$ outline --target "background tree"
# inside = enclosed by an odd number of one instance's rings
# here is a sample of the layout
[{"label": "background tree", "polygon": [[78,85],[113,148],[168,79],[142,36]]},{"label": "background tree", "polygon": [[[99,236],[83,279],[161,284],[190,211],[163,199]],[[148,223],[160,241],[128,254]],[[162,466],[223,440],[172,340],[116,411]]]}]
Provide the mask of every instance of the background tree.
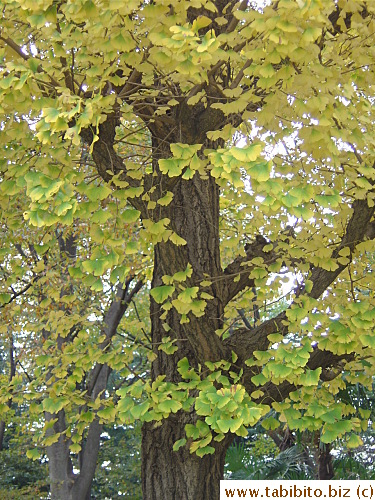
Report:
[{"label": "background tree", "polygon": [[[74,266],[79,258],[95,252],[96,240],[82,230],[90,226],[75,223],[67,232],[60,226],[51,231],[22,228],[15,220],[23,214],[10,208],[2,227],[3,239],[7,244],[3,250],[2,282],[10,293],[3,295],[5,313],[3,317],[4,347],[9,366],[2,385],[2,406],[5,417],[0,426],[2,441],[7,424],[16,425],[16,419],[26,434],[33,434],[35,441],[43,440],[48,460],[52,496],[68,498],[71,490],[76,497],[89,497],[98,455],[102,426],[98,416],[90,411],[91,405],[108,416],[113,409],[100,406],[102,399],[115,392],[135,369],[143,367],[146,357],[144,344],[141,339],[144,330],[137,317],[138,313],[131,303],[143,284],[141,280],[136,280],[133,273],[120,280],[118,268],[117,274],[103,279],[105,291],[101,280],[94,276],[82,284],[75,278],[84,276]],[[127,310],[128,330],[124,332],[121,322]],[[28,457],[38,458],[40,453],[37,448],[28,451]],[[22,198],[18,197],[14,202],[22,205]],[[13,221],[12,232],[8,225]],[[88,165],[84,166],[89,177]],[[111,374],[111,385],[107,385]],[[117,364],[121,357],[121,367]]]},{"label": "background tree", "polygon": [[[216,0],[131,2],[85,0],[74,2],[8,0],[3,4],[1,32],[2,75],[0,101],[2,108],[2,208],[8,221],[10,203],[19,215],[18,200],[26,188],[24,216],[29,225],[54,230],[67,226],[65,239],[78,221],[90,221],[86,234],[98,244],[92,254],[56,263],[59,277],[71,276],[79,282],[71,295],[75,305],[81,287],[101,288],[109,275],[119,287],[133,276],[147,281],[152,269],[150,312],[152,353],[151,382],[137,381],[118,390],[119,405],[103,401],[105,382],[90,400],[73,383],[65,393],[56,391],[46,399],[52,424],[47,438],[79,452],[67,429],[57,429],[59,412],[78,397],[80,405],[87,405],[95,426],[118,419],[125,424],[142,419],[142,478],[144,498],[217,498],[227,450],[235,435],[244,436],[272,407],[291,430],[322,430],[320,442],[327,443],[361,429],[353,408],[335,395],[348,384],[371,385],[374,362],[374,299],[369,252],[373,246],[374,229],[373,78],[373,51],[374,5],[370,2],[319,0],[280,0],[266,5]],[[260,322],[260,312],[265,303],[275,300],[287,273],[295,278],[290,304],[274,318]],[[58,365],[57,379],[64,380],[64,332],[48,338],[53,354],[41,359],[45,382]],[[75,354],[88,364],[111,365],[80,343]],[[97,177],[90,180],[80,155],[82,140],[92,158]],[[15,303],[18,291],[5,280],[2,299],[5,310]],[[75,484],[58,475],[66,490],[54,493],[55,498],[78,498]],[[254,320],[243,327],[231,327],[242,308]],[[69,333],[72,315],[63,313],[63,330]],[[130,142],[135,151],[125,155],[120,145]],[[139,255],[133,266],[126,266],[126,255]],[[126,360],[115,359],[114,366],[125,371]],[[82,483],[91,483],[81,470]],[[67,470],[57,461],[55,470]]]}]

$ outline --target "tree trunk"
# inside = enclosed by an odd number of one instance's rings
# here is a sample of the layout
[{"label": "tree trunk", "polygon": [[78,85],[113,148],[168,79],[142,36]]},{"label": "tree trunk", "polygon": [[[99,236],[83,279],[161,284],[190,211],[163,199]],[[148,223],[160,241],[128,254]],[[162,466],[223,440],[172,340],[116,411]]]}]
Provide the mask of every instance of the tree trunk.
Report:
[{"label": "tree trunk", "polygon": [[[203,316],[197,317],[189,312],[187,323],[180,324],[181,316],[173,307],[169,310],[166,318],[160,318],[165,310],[151,298],[152,340],[157,357],[153,363],[151,372],[153,381],[160,375],[166,375],[166,380],[177,383],[181,380],[176,366],[180,359],[187,357],[191,366],[196,367],[206,361],[225,359],[228,355],[215,331],[222,327],[224,309],[221,280],[216,278],[222,274],[219,244],[219,187],[211,176],[202,177],[197,173],[190,181],[169,179],[170,185],[162,186],[156,196],[161,197],[164,190],[173,190],[173,200],[168,206],[153,212],[153,222],[167,217],[170,221],[167,227],[171,229],[186,241],[186,245],[178,246],[168,241],[155,244],[152,288],[164,285],[161,277],[185,270],[189,264],[193,271],[191,276],[182,284],[187,287],[199,286],[200,282],[209,278],[212,284],[203,290],[214,297],[207,302]],[[175,453],[172,448],[175,441],[185,437],[185,423],[196,423],[197,418],[192,407],[190,413],[178,412],[156,426],[152,423],[144,424],[142,432],[142,476],[143,498],[147,500],[170,500],[174,499],[185,500],[205,499],[214,500],[219,498],[220,480],[223,476],[226,450],[234,437],[229,435],[219,444],[213,441],[209,444],[215,447],[216,453],[200,458],[189,450],[189,442]],[[169,142],[189,142],[185,139],[168,137],[168,141],[158,141],[154,138],[153,143],[156,153],[154,158],[155,164],[157,158],[170,156],[169,148],[163,145]],[[167,355],[157,348],[166,335],[176,340],[178,351],[172,355]],[[163,326],[166,322],[170,328],[167,333]],[[142,217],[151,218],[148,211]],[[159,170],[156,163],[154,170]]]},{"label": "tree trunk", "polygon": [[316,478],[320,480],[329,480],[334,477],[333,458],[331,452],[331,444],[322,443],[320,440],[320,431],[316,431],[314,438],[315,455],[316,467]]},{"label": "tree trunk", "polygon": [[218,500],[220,495],[220,481],[223,477],[226,451],[232,440],[231,436],[227,436],[221,443],[215,444],[216,452],[211,455],[206,455],[202,458],[190,453],[188,447],[182,447],[176,452],[172,451],[173,443],[184,436],[184,425],[177,415],[162,422],[161,426],[155,428],[153,423],[144,424],[142,431],[142,478],[143,500],[194,500],[199,499],[206,500]]},{"label": "tree trunk", "polygon": [[4,440],[5,428],[5,421],[0,421],[0,451],[2,451],[3,447]]},{"label": "tree trunk", "polygon": [[[82,457],[79,474],[74,474],[69,451],[69,443],[64,434],[60,435],[59,440],[47,448],[47,454],[49,462],[50,491],[52,500],[90,500],[91,496],[91,487],[94,476],[99,448],[99,442],[102,427],[96,419],[90,426],[84,448],[81,453]],[[62,432],[61,429],[65,429],[64,412],[60,411],[57,417],[57,421],[54,425],[54,432]],[[47,413],[46,421],[49,415]]]},{"label": "tree trunk", "polygon": [[[62,409],[57,415],[45,414],[46,420],[47,421],[57,417],[57,421],[54,424],[53,429],[46,430],[46,435],[60,434],[58,441],[47,448],[47,454],[49,462],[50,491],[52,500],[90,500],[91,496],[91,489],[96,467],[100,444],[100,437],[102,430],[102,426],[96,418],[89,427],[86,439],[82,443],[82,450],[80,453],[80,470],[78,474],[74,474],[69,449],[69,441],[65,435],[66,425],[64,412]],[[95,396],[105,388],[108,377],[109,369],[105,365],[98,377],[98,381],[94,392]]]},{"label": "tree trunk", "polygon": [[[51,500],[74,500],[71,494],[74,482],[74,478],[69,453],[69,442],[64,434],[60,434],[58,441],[50,446],[46,447],[46,450],[48,458],[50,485]],[[65,416],[63,411],[60,411],[56,416],[48,413],[45,414],[46,422],[52,419],[56,418],[53,428],[46,431],[46,436],[64,432],[66,428],[65,423]]]},{"label": "tree trunk", "polygon": [[[11,333],[9,336],[10,345],[9,350],[9,361],[10,365],[9,378],[9,383],[11,382],[16,373],[16,366],[14,356],[14,341],[13,336]],[[0,424],[0,452],[3,448],[4,442],[4,437],[5,433],[6,425],[5,421],[1,421]],[[12,399],[9,399],[8,403],[7,404],[10,409],[12,404]]]},{"label": "tree trunk", "polygon": [[320,443],[319,452],[318,466],[318,470],[319,480],[331,480],[334,476],[333,464],[331,452],[331,448],[330,444],[326,444]]}]

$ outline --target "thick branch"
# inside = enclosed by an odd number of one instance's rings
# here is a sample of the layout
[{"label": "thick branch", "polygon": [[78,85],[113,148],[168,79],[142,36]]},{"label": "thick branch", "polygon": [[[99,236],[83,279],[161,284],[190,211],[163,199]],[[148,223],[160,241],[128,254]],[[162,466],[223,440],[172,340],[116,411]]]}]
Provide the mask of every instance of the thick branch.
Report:
[{"label": "thick branch", "polygon": [[142,73],[141,73],[135,69],[133,69],[133,70],[127,81],[123,87],[122,88],[118,95],[118,97],[126,99],[127,98],[131,95],[139,90],[141,83],[142,77]]},{"label": "thick branch", "polygon": [[[102,424],[99,423],[99,419],[97,417],[90,425],[80,458],[80,473],[74,482],[73,491],[74,493],[73,498],[85,498],[85,493],[90,490],[90,486],[93,478],[96,466],[100,443],[100,437],[102,430]],[[109,368],[106,364],[101,371],[97,379],[94,393],[94,397],[96,397],[106,389],[108,377],[110,372]]]},{"label": "thick branch", "polygon": [[[224,343],[239,356],[238,362],[240,366],[244,366],[244,361],[252,357],[255,350],[265,351],[269,345],[268,335],[277,332],[285,336],[289,331],[286,311],[284,311],[275,318],[268,320],[251,330],[245,328],[236,330]],[[356,245],[366,238],[374,238],[373,224],[371,220],[374,213],[374,207],[369,207],[365,200],[358,200],[353,203],[353,212],[341,241],[332,253],[332,258],[337,258],[341,249],[348,246],[353,253]],[[334,281],[337,277],[349,264],[349,262],[345,265],[341,265],[334,271],[330,271],[317,267],[312,269],[310,280],[314,283],[311,292],[305,295],[318,299]],[[333,367],[344,359],[352,359],[354,355],[337,356],[330,352],[317,349],[312,353],[307,366],[311,369]],[[280,401],[293,390],[295,390],[295,386],[287,381],[280,385],[268,384],[262,389],[267,395],[267,400]],[[246,384],[251,392],[256,389],[251,382],[251,378],[255,373],[250,369],[244,368]],[[299,288],[298,293],[302,293]]]},{"label": "thick branch", "polygon": [[[127,175],[126,165],[122,159],[117,153],[114,148],[116,128],[120,123],[118,115],[114,112],[106,116],[106,121],[99,125],[99,139],[94,143],[93,148],[92,157],[95,163],[99,176],[106,182],[111,182],[113,175],[120,175],[121,181],[128,182],[129,186],[134,187],[138,187],[141,185],[140,181],[133,178]],[[87,144],[91,144],[93,140],[93,134],[91,129],[88,128],[81,131],[81,137]],[[139,209],[143,202],[138,198],[132,198],[131,202],[135,207]]]},{"label": "thick branch", "polygon": [[[336,355],[328,351],[324,351],[317,349],[312,352],[309,360],[306,366],[311,370],[314,370],[320,367],[323,369],[322,374],[326,370],[332,367],[336,367],[345,361],[349,361],[354,358],[354,354],[340,355]],[[258,401],[269,405],[275,402],[282,402],[289,394],[298,389],[295,385],[287,381],[286,381],[279,385],[276,385],[271,382],[260,388],[265,394]],[[255,390],[254,384],[248,379],[245,385],[251,391]],[[325,376],[321,376],[322,380]],[[335,374],[338,376],[339,372]]]},{"label": "thick branch", "polygon": [[[227,33],[233,32],[238,24],[240,20],[233,16],[227,27],[226,32]],[[244,11],[247,9],[248,5],[248,0],[242,0],[242,1],[238,7],[237,11]]]},{"label": "thick branch", "polygon": [[266,264],[270,264],[276,260],[277,256],[274,251],[268,252],[264,252],[263,247],[270,243],[261,235],[257,235],[255,241],[245,246],[246,255],[237,257],[233,262],[226,267],[223,274],[224,280],[223,301],[225,305],[231,300],[240,292],[246,288],[254,286],[254,279],[249,277],[249,275],[253,267],[250,262],[254,257],[262,257]]},{"label": "thick branch", "polygon": [[[276,317],[261,324],[250,332],[246,329],[239,329],[226,341],[236,350],[237,345],[243,359],[247,359],[251,357],[254,350],[263,350],[267,349],[268,343],[267,337],[270,333],[279,332],[285,335],[288,333],[288,328],[282,323],[287,319],[285,310]],[[348,223],[346,231],[340,243],[332,253],[332,259],[337,258],[341,249],[348,246],[353,253],[356,245],[366,238],[374,238],[373,223],[370,222],[375,210],[374,206],[370,208],[365,200],[356,200],[353,204],[353,213]],[[337,277],[350,263],[343,265],[341,263],[335,271],[329,271],[320,267],[313,267],[310,278],[313,284],[311,292],[307,295],[316,299],[332,284]],[[237,259],[230,265],[226,269],[223,273],[231,275],[240,272],[241,267],[247,270],[243,265],[248,259],[264,254],[263,250],[264,242],[259,243],[255,242],[247,247],[248,257],[242,257]],[[252,286],[252,280],[248,278],[248,270],[241,278],[237,283],[232,280],[227,285],[229,301],[236,293],[241,290],[240,286]]]},{"label": "thick branch", "polygon": [[[372,231],[373,226],[371,222],[375,210],[374,207],[369,207],[366,200],[356,200],[353,204],[353,212],[348,224],[346,231],[340,243],[332,253],[332,259],[337,258],[341,249],[348,247],[352,253],[357,245],[366,238],[373,238]],[[335,271],[328,271],[319,267],[313,268],[310,279],[314,284],[310,296],[317,299],[349,264],[343,265],[341,263]]]},{"label": "thick branch", "polygon": [[[10,364],[9,377],[9,383],[11,383],[16,374],[16,365],[14,357],[14,345],[12,333],[9,338],[10,342],[9,353],[9,360]],[[3,448],[3,445],[5,429],[6,426],[5,421],[0,421],[0,452]],[[10,398],[7,403],[7,407],[11,408],[12,403],[12,399]]]},{"label": "thick branch", "polygon": [[265,321],[253,329],[242,328],[235,330],[233,334],[224,341],[224,344],[237,353],[238,357],[238,364],[240,365],[244,364],[244,361],[250,358],[255,350],[266,350],[269,345],[268,335],[277,332],[286,335],[288,332],[288,328],[286,325],[286,312],[284,311],[274,318]]}]

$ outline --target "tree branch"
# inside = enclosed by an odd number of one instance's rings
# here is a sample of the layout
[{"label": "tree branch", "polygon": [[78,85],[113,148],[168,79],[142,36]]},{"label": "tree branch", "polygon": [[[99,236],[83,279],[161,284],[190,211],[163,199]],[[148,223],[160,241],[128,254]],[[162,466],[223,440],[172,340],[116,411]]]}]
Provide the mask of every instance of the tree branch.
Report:
[{"label": "tree branch", "polygon": [[120,92],[118,93],[118,97],[122,98],[126,98],[130,96],[132,94],[138,91],[140,87],[142,79],[142,73],[141,73],[135,69],[133,69],[133,70],[124,86],[122,88]]},{"label": "tree branch", "polygon": [[[95,470],[99,448],[100,435],[102,431],[102,427],[97,417],[95,420],[90,424],[88,433],[82,453],[81,458],[81,466],[80,473],[74,484],[73,488],[76,498],[83,498],[83,492],[87,491],[89,486],[88,481],[91,481]],[[112,338],[116,333],[119,324],[124,314],[133,298],[143,286],[143,281],[139,280],[133,288],[129,291],[129,287],[134,278],[130,277],[126,281],[123,287],[119,284],[116,297],[110,306],[103,320],[106,339],[100,346],[103,350],[108,346]],[[96,364],[91,373],[87,387],[88,393],[92,399],[96,399],[106,388],[109,375],[111,370],[108,365]]]},{"label": "tree branch", "polygon": [[277,259],[276,253],[272,250],[269,252],[264,252],[263,248],[270,243],[262,236],[258,234],[253,242],[245,246],[246,255],[237,257],[234,261],[225,268],[222,277],[224,278],[223,295],[223,303],[226,305],[240,292],[246,288],[254,286],[254,279],[249,277],[250,272],[254,266],[249,262],[256,257],[262,257],[266,264],[270,264]]},{"label": "tree branch", "polygon": [[[224,341],[224,344],[238,355],[238,365],[244,368],[244,383],[251,392],[256,388],[251,382],[251,378],[256,373],[244,365],[245,360],[251,358],[255,350],[264,351],[269,347],[268,335],[278,332],[284,336],[288,335],[289,329],[286,310],[275,317],[262,323],[252,330],[245,328],[234,331],[232,335]],[[356,245],[366,238],[374,238],[373,224],[371,220],[374,214],[375,208],[369,207],[366,200],[356,200],[353,204],[353,211],[345,232],[340,243],[332,252],[332,258],[337,258],[341,249],[348,246],[353,253]],[[320,267],[312,268],[310,279],[313,283],[311,293],[304,293],[304,286],[296,291],[297,296],[303,294],[316,299],[320,297],[334,281],[337,277],[350,263],[340,266],[334,271],[329,271]],[[335,366],[343,360],[353,359],[355,355],[350,353],[344,356],[338,356],[328,351],[317,349],[311,355],[307,367],[313,369],[320,367],[324,369]],[[266,401],[281,401],[293,390],[295,390],[295,386],[287,381],[277,386],[271,383],[266,384],[261,390],[267,394]],[[255,245],[255,251],[259,251]]]},{"label": "tree branch", "polygon": [[[309,370],[314,370],[320,367],[323,369],[323,373],[328,369],[343,363],[343,361],[349,361],[354,359],[354,354],[336,355],[328,351],[324,351],[317,349],[312,352],[309,360],[306,366]],[[292,392],[298,389],[297,386],[286,381],[279,385],[269,382],[262,387],[256,387],[264,392],[264,394],[258,401],[264,404],[271,404],[274,402],[279,402],[284,401],[287,396]],[[248,379],[246,385],[251,392],[255,390],[256,388]],[[324,380],[324,375],[320,377]],[[336,376],[340,375],[336,372]]]},{"label": "tree branch", "polygon": [[[116,332],[122,318],[133,298],[137,294],[144,284],[142,280],[139,280],[129,293],[128,287],[133,279],[131,276],[125,283],[123,288],[119,284],[116,297],[112,302],[107,312],[104,317],[103,324],[103,332],[106,338],[99,347],[103,350],[107,348]],[[92,369],[87,386],[88,394],[92,394],[97,384],[98,379],[104,365],[100,364],[96,364],[94,368]]]},{"label": "tree branch", "polygon": [[[230,33],[234,31],[240,20],[233,16],[227,27],[226,32],[226,33]],[[242,1],[238,7],[237,11],[245,11],[248,6],[248,0],[242,0]]]},{"label": "tree branch", "polygon": [[[353,212],[346,229],[346,231],[340,243],[332,253],[333,260],[338,257],[340,252],[344,247],[348,247],[352,253],[357,245],[366,238],[373,239],[373,225],[371,221],[375,211],[375,207],[369,207],[366,200],[356,200],[353,204]],[[310,296],[314,298],[318,298],[336,278],[350,263],[343,265],[341,263],[335,271],[328,271],[319,267],[313,268],[310,279],[313,283],[313,287]]]},{"label": "tree branch", "polygon": [[[133,178],[127,174],[126,165],[122,159],[117,153],[114,148],[116,128],[121,123],[118,115],[115,111],[107,115],[106,121],[100,124],[99,129],[98,139],[93,145],[92,158],[96,166],[97,171],[100,177],[106,182],[111,182],[113,175],[120,175],[120,180],[128,183],[130,187],[141,187],[140,181]],[[80,135],[85,143],[91,144],[93,140],[93,133],[91,127],[81,130]],[[143,202],[138,198],[131,198],[131,203],[135,208],[139,209],[143,206]]]},{"label": "tree branch", "polygon": [[[1,40],[20,56],[20,57],[26,61],[30,58],[30,56],[24,53],[19,45],[11,39],[0,36],[0,40]],[[54,87],[59,87],[60,85],[59,83],[44,70],[41,64],[37,67],[37,72],[46,74]]]}]

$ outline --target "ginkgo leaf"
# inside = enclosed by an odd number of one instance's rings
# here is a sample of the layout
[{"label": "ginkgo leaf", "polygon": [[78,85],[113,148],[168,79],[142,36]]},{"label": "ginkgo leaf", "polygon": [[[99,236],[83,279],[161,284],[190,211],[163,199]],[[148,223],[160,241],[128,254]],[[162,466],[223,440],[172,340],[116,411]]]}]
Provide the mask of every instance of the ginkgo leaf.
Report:
[{"label": "ginkgo leaf", "polygon": [[168,175],[170,177],[175,177],[181,175],[183,167],[187,164],[186,161],[172,158],[168,159],[165,159],[159,160],[159,164],[161,172]]},{"label": "ginkgo leaf", "polygon": [[[0,103],[2,156],[0,160],[0,308],[0,344],[4,352],[0,382],[0,415],[10,432],[17,427],[39,447],[29,455],[40,460],[39,448],[67,463],[70,454],[79,454],[85,470],[84,441],[99,447],[98,423],[138,439],[137,424],[142,421],[145,441],[168,434],[177,453],[169,445],[147,457],[156,476],[166,478],[165,490],[173,491],[166,468],[173,458],[184,458],[184,475],[192,499],[202,496],[190,475],[197,458],[215,452],[223,463],[225,447],[211,443],[228,440],[227,433],[246,437],[250,427],[262,422],[270,431],[286,425],[301,434],[321,435],[322,443],[341,439],[341,447],[356,447],[371,421],[370,402],[362,407],[372,385],[375,352],[374,241],[375,173],[373,89],[374,85],[373,10],[370,2],[308,0],[255,2],[256,7],[240,2],[155,2],[82,0],[65,2],[16,0],[2,4]],[[209,481],[219,481],[218,467],[210,474],[202,475],[200,489],[210,491]],[[64,423],[62,435],[54,432],[57,418]],[[17,369],[12,371],[12,345]],[[138,454],[125,450],[130,459]]]},{"label": "ginkgo leaf", "polygon": [[69,404],[69,399],[66,397],[53,398],[49,397],[44,399],[42,404],[44,410],[52,414],[57,413],[64,407],[68,404]]},{"label": "ginkgo leaf", "polygon": [[158,408],[164,412],[170,413],[169,412],[175,413],[180,410],[182,405],[181,404],[180,402],[172,400],[165,400],[158,405]]},{"label": "ginkgo leaf", "polygon": [[346,447],[350,449],[356,448],[363,445],[363,441],[358,435],[354,434],[350,434],[348,441],[346,443]]},{"label": "ginkgo leaf", "polygon": [[183,438],[181,439],[176,441],[173,445],[173,451],[178,451],[179,449],[180,448],[185,445],[187,441],[185,440],[187,439]]},{"label": "ginkgo leaf", "polygon": [[258,144],[254,144],[243,148],[236,147],[232,147],[230,151],[233,157],[241,162],[251,162],[256,160],[259,156],[262,150],[262,145]]},{"label": "ginkgo leaf", "polygon": [[171,285],[163,285],[152,289],[150,293],[151,293],[151,295],[157,303],[161,303],[163,302],[172,295],[175,289],[175,287]]},{"label": "ginkgo leaf", "polygon": [[33,450],[27,450],[26,455],[29,459],[35,460],[39,459],[41,454],[39,450],[36,448],[31,449]]},{"label": "ginkgo leaf", "polygon": [[131,408],[130,412],[135,419],[138,419],[146,413],[150,406],[150,403],[147,401],[144,402]]},{"label": "ginkgo leaf", "polygon": [[108,407],[98,411],[97,414],[99,418],[105,420],[103,421],[109,420],[109,421],[113,420],[116,415],[116,408],[112,407]]},{"label": "ginkgo leaf", "polygon": [[335,424],[325,424],[320,438],[320,441],[324,443],[330,443],[339,437],[341,437],[352,429],[352,423],[347,420],[336,421]]},{"label": "ginkgo leaf", "polygon": [[133,223],[135,222],[139,219],[140,215],[140,211],[135,209],[128,209],[121,213],[121,219],[126,223]]},{"label": "ginkgo leaf", "polygon": [[157,201],[158,204],[164,206],[166,206],[170,204],[173,198],[173,193],[168,191],[164,196]]},{"label": "ginkgo leaf", "polygon": [[299,378],[301,385],[306,386],[317,386],[319,382],[320,375],[322,370],[323,369],[319,368],[315,370],[308,370],[302,375]]}]

